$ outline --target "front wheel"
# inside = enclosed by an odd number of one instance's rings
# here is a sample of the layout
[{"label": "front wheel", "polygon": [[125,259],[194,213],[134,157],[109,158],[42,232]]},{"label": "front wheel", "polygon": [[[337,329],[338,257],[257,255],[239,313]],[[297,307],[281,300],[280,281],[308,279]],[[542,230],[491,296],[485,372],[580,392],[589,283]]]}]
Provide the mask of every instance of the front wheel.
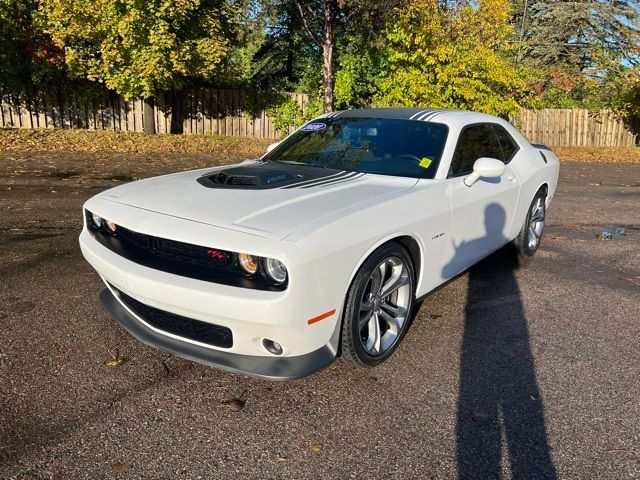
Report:
[{"label": "front wheel", "polygon": [[518,254],[521,258],[527,258],[531,257],[535,254],[539,247],[543,232],[546,213],[546,194],[541,189],[535,196],[530,207],[524,224],[520,232],[514,241]]},{"label": "front wheel", "polygon": [[374,366],[386,360],[393,352],[405,334],[409,324],[414,302],[415,286],[414,268],[410,256],[400,244],[389,243],[376,250],[363,264],[356,275],[348,292],[343,321],[341,356],[345,362],[361,366]]}]

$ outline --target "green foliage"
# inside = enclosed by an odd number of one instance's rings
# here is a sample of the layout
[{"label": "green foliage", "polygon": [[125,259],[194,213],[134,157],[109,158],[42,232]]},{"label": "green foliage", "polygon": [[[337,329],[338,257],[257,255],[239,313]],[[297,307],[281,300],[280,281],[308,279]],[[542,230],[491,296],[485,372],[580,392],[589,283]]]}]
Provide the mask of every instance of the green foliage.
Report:
[{"label": "green foliage", "polygon": [[340,110],[370,106],[373,98],[378,91],[376,86],[380,58],[378,49],[371,48],[366,40],[359,36],[354,35],[347,38],[345,44],[338,49],[342,52],[338,58],[335,77],[334,96],[336,108]]},{"label": "green foliage", "polygon": [[381,69],[379,82],[380,92],[374,103],[381,105],[446,107],[468,109],[506,116],[516,111],[528,92],[523,72],[515,66],[512,57],[512,40],[514,33],[509,24],[510,3],[506,0],[480,0],[477,7],[468,4],[441,12],[438,0],[416,0],[404,8],[396,10],[396,21],[386,28],[389,44],[383,56],[387,60]]},{"label": "green foliage", "polygon": [[[606,79],[583,76],[570,76],[561,70],[555,69],[544,70],[540,69],[534,69],[536,81],[533,82],[533,87],[540,93],[534,105],[537,108],[582,108],[599,109],[610,105],[613,92],[607,89],[606,85],[611,83]],[[538,83],[543,79],[543,84]]]},{"label": "green foliage", "polygon": [[150,2],[135,0],[43,0],[40,6],[41,18],[46,30],[58,45],[65,48],[65,61],[71,76],[96,81],[127,96],[147,96],[183,86],[187,77],[212,82],[222,74],[232,41],[240,6],[220,0],[161,0]]},{"label": "green foliage", "polygon": [[[597,0],[573,0],[569,1],[549,0],[529,0],[527,14],[521,19],[522,61],[535,66],[564,70],[570,74],[587,72],[596,73],[611,65],[612,59],[616,65],[624,59],[628,62],[637,63],[640,52],[640,10],[636,1],[624,0],[609,1]],[[520,0],[520,9],[525,7]]]},{"label": "green foliage", "polygon": [[285,137],[289,126],[298,127],[322,113],[322,106],[319,99],[312,99],[306,104],[304,112],[296,100],[289,95],[284,94],[272,98],[266,109],[267,114],[274,119],[274,127]]},{"label": "green foliage", "polygon": [[[289,125],[299,125],[320,112],[327,81],[323,82],[324,6],[332,5],[333,79],[333,102],[338,109],[388,105],[427,106],[470,109],[508,116],[520,108],[616,108],[640,119],[640,3],[629,0],[388,0],[382,3],[365,0],[63,0],[0,0],[0,94],[28,94],[40,89],[51,91],[68,86],[76,96],[104,95],[106,87],[128,96],[148,96],[192,85],[247,87],[253,93],[244,108],[253,112],[265,107],[283,133]],[[312,98],[304,113],[290,96],[279,92],[305,92]]]},{"label": "green foliage", "polygon": [[37,12],[37,3],[32,0],[0,0],[0,94],[18,94],[34,90],[40,86],[49,84],[56,85],[64,81],[64,71],[60,66],[62,62],[62,51],[52,44],[51,39],[34,25],[33,17]]},{"label": "green foliage", "polygon": [[540,95],[539,106],[551,108],[581,108],[624,107],[628,111],[633,106],[622,99],[629,72],[634,70],[637,76],[640,58],[640,6],[639,2],[625,0],[615,1],[589,0],[569,1],[547,0],[515,0],[516,14],[512,20],[518,31],[517,60],[536,68],[537,75],[531,85]]},{"label": "green foliage", "polygon": [[249,84],[261,91],[288,91],[299,90],[299,85],[310,66],[317,68],[320,58],[318,48],[310,41],[308,35],[302,30],[302,23],[296,4],[291,0],[260,0],[256,2],[257,11],[252,11],[249,22],[255,29],[256,37],[259,32],[259,44],[251,60],[251,69],[249,77]]}]

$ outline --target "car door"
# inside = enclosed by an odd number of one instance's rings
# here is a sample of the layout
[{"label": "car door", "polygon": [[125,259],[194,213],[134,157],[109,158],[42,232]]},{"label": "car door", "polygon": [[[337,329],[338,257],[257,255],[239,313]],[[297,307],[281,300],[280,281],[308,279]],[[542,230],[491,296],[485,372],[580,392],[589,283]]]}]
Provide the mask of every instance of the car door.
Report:
[{"label": "car door", "polygon": [[[489,123],[467,125],[459,135],[449,170],[447,191],[451,202],[451,219],[442,272],[444,278],[450,278],[463,271],[478,261],[507,243],[510,229],[516,209],[520,188],[520,183],[515,171],[509,164],[510,159],[515,155],[518,149],[517,144],[503,127]],[[482,178],[470,187],[464,184],[464,178],[473,171],[473,163],[480,157],[497,158],[505,163],[505,174],[499,178]],[[503,137],[503,147],[498,137]]]}]

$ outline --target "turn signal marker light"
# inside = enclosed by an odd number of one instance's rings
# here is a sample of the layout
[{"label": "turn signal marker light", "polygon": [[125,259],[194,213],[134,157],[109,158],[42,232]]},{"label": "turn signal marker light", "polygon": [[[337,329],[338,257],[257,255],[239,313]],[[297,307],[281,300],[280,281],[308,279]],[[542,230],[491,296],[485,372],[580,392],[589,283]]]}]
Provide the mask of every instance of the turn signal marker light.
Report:
[{"label": "turn signal marker light", "polygon": [[312,318],[307,321],[308,325],[311,325],[329,317],[335,314],[336,310],[337,309],[334,309],[317,316]]}]

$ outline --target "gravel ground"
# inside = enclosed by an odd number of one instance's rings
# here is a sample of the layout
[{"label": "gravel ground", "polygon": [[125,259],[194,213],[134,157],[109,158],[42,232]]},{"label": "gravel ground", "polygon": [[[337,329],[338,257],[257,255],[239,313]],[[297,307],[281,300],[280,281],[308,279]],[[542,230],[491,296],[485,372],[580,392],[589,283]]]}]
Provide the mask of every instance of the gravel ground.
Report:
[{"label": "gravel ground", "polygon": [[[77,244],[83,201],[98,191],[132,178],[230,161],[233,156],[183,155],[177,158],[155,155],[24,153],[0,153],[0,478],[293,478],[297,479],[470,478],[640,478],[640,165],[563,164],[557,196],[550,210],[542,249],[526,267],[513,264],[509,250],[500,251],[426,299],[403,344],[389,361],[376,369],[359,370],[338,362],[319,374],[292,383],[269,383],[219,371],[161,353],[134,340],[103,311],[96,296],[103,286],[81,255]],[[603,242],[595,237],[609,225],[626,227],[626,233]],[[114,368],[104,365],[112,356],[126,356],[129,360]]]}]

